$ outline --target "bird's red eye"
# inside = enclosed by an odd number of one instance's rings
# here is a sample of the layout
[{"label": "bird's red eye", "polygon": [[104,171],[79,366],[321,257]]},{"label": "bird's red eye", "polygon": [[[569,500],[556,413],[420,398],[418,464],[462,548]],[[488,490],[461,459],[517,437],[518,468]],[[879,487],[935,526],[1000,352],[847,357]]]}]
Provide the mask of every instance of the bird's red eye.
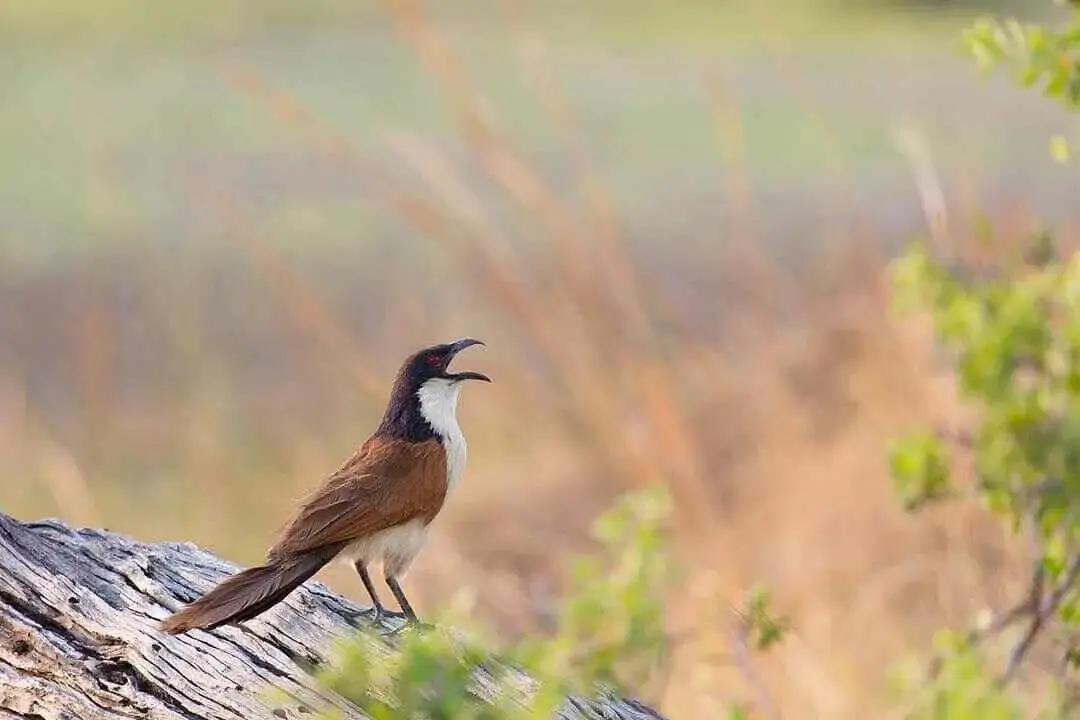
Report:
[{"label": "bird's red eye", "polygon": [[427,364],[434,366],[441,364],[442,356],[436,353],[432,353],[427,356]]}]

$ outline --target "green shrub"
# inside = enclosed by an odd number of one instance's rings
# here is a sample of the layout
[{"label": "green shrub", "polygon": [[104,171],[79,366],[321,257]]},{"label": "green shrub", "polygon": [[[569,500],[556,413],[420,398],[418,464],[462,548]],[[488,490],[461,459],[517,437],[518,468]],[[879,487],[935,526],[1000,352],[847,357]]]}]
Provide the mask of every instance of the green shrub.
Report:
[{"label": "green shrub", "polygon": [[611,693],[638,697],[656,676],[669,645],[664,626],[664,600],[675,567],[667,552],[666,534],[670,503],[664,488],[629,494],[595,522],[594,532],[604,551],[597,557],[583,557],[573,564],[571,582],[577,591],[561,605],[554,634],[536,636],[494,652],[495,643],[478,632],[464,633],[464,618],[446,617],[437,629],[404,631],[393,648],[380,636],[366,631],[340,645],[338,659],[319,677],[324,686],[353,701],[376,720],[395,718],[480,720],[550,718],[568,694],[591,695]]},{"label": "green shrub", "polygon": [[[665,598],[678,572],[668,549],[668,523],[671,502],[666,487],[628,493],[595,522],[594,534],[602,546],[600,554],[579,558],[571,566],[571,583],[575,590],[560,606],[554,632],[502,647],[479,631],[465,632],[466,619],[452,615],[443,618],[437,629],[406,630],[393,642],[368,630],[340,643],[335,659],[318,676],[321,686],[350,700],[376,720],[549,720],[569,695],[584,697],[620,696],[648,701],[663,691],[664,667],[673,644],[665,629]],[[788,621],[771,616],[767,591],[753,590],[741,610],[741,627],[748,652],[766,649],[781,639]],[[746,717],[744,708],[732,708],[732,717]]]},{"label": "green shrub", "polygon": [[[1002,65],[1010,68],[1022,86],[1039,90],[1043,95],[1062,104],[1071,112],[1080,111],[1080,4],[1073,0],[1057,0],[1055,4],[1069,7],[1066,18],[1056,27],[1013,20],[981,19],[964,33],[964,40],[984,73]],[[1064,161],[1068,157],[1069,143],[1067,136],[1059,135],[1050,140],[1053,153],[1058,160]]]},{"label": "green shrub", "polygon": [[[890,452],[892,475],[905,508],[915,512],[929,503],[972,494],[1031,545],[1033,555],[1023,592],[1012,607],[983,616],[968,632],[940,631],[930,667],[906,676],[904,701],[908,718],[946,720],[995,718],[1070,717],[1077,713],[1074,675],[1080,626],[1080,405],[1080,255],[1062,259],[1051,235],[1039,232],[1013,257],[1004,257],[992,273],[967,273],[936,260],[925,244],[916,242],[893,266],[898,305],[903,311],[929,310],[938,342],[952,354],[961,398],[978,409],[978,422],[969,434],[958,437],[923,429],[896,440]],[[969,48],[984,72],[1005,63],[1024,86],[1036,88],[1074,112],[1080,109],[1080,10],[1075,4],[1061,27],[1052,28],[1013,21],[981,20],[964,34]],[[952,461],[955,452],[966,453],[974,470],[974,483],[953,483]],[[1039,646],[1042,661],[1021,688],[1015,681]],[[1062,136],[1052,140],[1054,157],[1067,160],[1069,140]]]}]

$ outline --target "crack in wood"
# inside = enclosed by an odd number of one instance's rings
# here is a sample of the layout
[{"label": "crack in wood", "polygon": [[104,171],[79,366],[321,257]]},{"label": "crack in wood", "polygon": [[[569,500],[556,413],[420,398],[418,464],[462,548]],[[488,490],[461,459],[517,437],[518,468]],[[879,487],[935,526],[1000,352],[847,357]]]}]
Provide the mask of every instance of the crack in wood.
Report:
[{"label": "crack in wood", "polygon": [[[308,672],[325,661],[334,640],[354,630],[350,622],[362,609],[317,582],[307,582],[272,610],[242,626],[175,637],[159,634],[158,621],[238,568],[188,543],[144,544],[110,531],[73,528],[55,519],[22,524],[0,512],[0,719],[41,720],[275,720],[310,717],[320,708],[334,709],[342,720],[358,720],[365,716],[345,699],[319,688]],[[559,719],[664,720],[656,712],[637,702],[615,698],[591,699],[569,698],[558,714]],[[490,675],[478,672],[477,681],[488,698],[495,692]],[[276,706],[266,696],[271,687],[291,699],[286,707]]]}]

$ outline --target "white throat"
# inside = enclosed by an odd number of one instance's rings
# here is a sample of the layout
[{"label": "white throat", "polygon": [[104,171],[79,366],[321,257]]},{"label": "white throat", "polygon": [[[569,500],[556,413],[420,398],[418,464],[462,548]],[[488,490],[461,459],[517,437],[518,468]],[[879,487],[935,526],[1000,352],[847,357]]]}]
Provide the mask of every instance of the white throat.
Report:
[{"label": "white throat", "polygon": [[465,439],[456,418],[456,410],[462,382],[456,382],[443,378],[433,378],[424,382],[417,391],[421,414],[440,438],[446,454],[448,492],[453,490],[460,480],[466,459],[467,448]]}]

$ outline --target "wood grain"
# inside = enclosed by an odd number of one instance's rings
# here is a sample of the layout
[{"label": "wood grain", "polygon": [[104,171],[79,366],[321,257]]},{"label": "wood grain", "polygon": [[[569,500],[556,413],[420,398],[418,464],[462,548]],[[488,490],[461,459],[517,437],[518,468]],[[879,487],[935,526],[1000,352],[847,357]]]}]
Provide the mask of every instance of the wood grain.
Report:
[{"label": "wood grain", "polygon": [[[332,640],[350,631],[349,618],[362,609],[316,582],[307,582],[278,606],[243,626],[172,637],[157,632],[158,621],[238,568],[188,543],[145,544],[108,531],[74,528],[55,520],[24,524],[0,513],[0,720],[116,720],[124,717],[145,720],[311,720],[316,709],[336,708],[342,719],[364,718],[361,712],[342,698],[319,691],[307,670],[324,662]],[[637,702],[614,698],[596,699],[569,698],[557,716],[562,719],[663,720],[660,715]],[[291,698],[284,704],[269,702],[266,692],[273,687]],[[490,681],[478,674],[480,685]]]}]

